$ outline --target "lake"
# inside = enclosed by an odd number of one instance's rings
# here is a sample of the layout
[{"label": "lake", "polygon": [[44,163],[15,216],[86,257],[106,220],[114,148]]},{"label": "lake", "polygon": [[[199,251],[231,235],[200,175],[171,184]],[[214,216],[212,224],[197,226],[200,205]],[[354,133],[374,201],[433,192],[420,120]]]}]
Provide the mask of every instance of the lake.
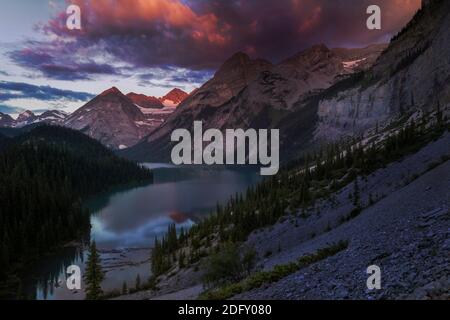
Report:
[{"label": "lake", "polygon": [[[178,229],[187,229],[214,210],[218,203],[225,203],[232,195],[242,192],[260,180],[259,169],[192,166],[177,167],[165,164],[142,164],[154,171],[154,183],[146,186],[117,189],[89,200],[85,203],[91,212],[91,227],[90,235],[86,235],[86,239],[95,240],[101,256],[105,279],[102,285],[104,292],[122,288],[122,284],[126,282],[128,287],[134,287],[137,275],[144,281],[150,276],[150,251],[155,238],[164,235],[169,224],[175,223]],[[30,296],[40,300],[77,299],[84,299],[84,291],[69,291],[66,287],[66,268],[70,265],[79,265],[83,273],[87,254],[86,246],[79,241],[63,248],[42,260],[30,269],[25,281],[26,291]]]}]

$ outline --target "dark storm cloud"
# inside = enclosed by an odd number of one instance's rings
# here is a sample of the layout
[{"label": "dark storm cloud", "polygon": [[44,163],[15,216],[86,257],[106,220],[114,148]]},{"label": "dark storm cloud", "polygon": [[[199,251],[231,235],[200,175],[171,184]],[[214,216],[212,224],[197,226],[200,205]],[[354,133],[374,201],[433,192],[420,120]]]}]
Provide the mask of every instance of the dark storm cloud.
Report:
[{"label": "dark storm cloud", "polygon": [[[227,0],[157,0],[149,1],[73,0],[81,7],[83,26],[81,31],[69,31],[65,26],[65,15],[61,14],[47,23],[43,30],[57,40],[44,43],[35,43],[12,56],[19,64],[42,71],[46,76],[66,79],[72,76],[87,77],[91,74],[117,74],[117,69],[112,66],[119,62],[138,68],[180,67],[192,70],[214,70],[228,57],[237,51],[245,51],[251,55],[265,58],[276,62],[314,44],[323,43],[331,47],[342,46],[362,46],[375,42],[386,41],[406,24],[420,5],[420,0]],[[367,6],[377,3],[382,9],[382,31],[371,31],[366,28]],[[101,56],[106,53],[113,61],[81,63],[91,54]],[[174,80],[201,80],[201,75],[183,75]]]},{"label": "dark storm cloud", "polygon": [[79,92],[68,90],[64,90],[55,88],[48,86],[38,86],[24,83],[16,82],[12,82],[0,81],[0,101],[5,101],[13,99],[36,99],[46,101],[54,101],[62,99],[70,101],[85,101],[90,99],[93,97],[90,93]]}]

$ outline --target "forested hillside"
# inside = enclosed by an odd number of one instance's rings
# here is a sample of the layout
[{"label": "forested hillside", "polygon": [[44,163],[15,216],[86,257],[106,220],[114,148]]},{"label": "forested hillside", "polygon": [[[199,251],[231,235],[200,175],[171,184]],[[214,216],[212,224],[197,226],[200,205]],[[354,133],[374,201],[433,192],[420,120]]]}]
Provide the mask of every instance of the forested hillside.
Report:
[{"label": "forested hillside", "polygon": [[5,136],[0,133],[0,151],[6,147],[9,143],[9,138]]},{"label": "forested hillside", "polygon": [[[413,154],[431,142],[437,139],[450,129],[438,105],[435,112],[423,114],[421,118],[410,118],[407,122],[399,123],[390,131],[377,133],[370,140],[356,140],[332,144],[313,154],[308,155],[283,169],[277,176],[268,179],[254,188],[250,188],[245,196],[237,195],[225,206],[218,206],[216,212],[193,227],[188,232],[177,235],[172,227],[164,238],[156,241],[152,256],[152,272],[156,278],[169,270],[177,270],[177,266],[182,269],[194,265],[199,261],[212,259],[221,252],[225,255],[231,243],[237,247],[247,241],[249,235],[279,222],[287,217],[299,217],[305,220],[316,212],[316,207],[320,201],[327,199],[332,202],[335,194],[350,184],[352,190],[349,195],[351,207],[347,214],[341,217],[337,224],[344,224],[354,219],[381,199],[379,194],[370,194],[363,197],[361,183],[372,173],[379,169],[384,168],[408,155]],[[203,297],[210,298],[229,298],[243,290],[249,290],[270,278],[278,279],[299,269],[296,264],[286,270],[277,269],[272,273],[255,274],[251,279],[252,285],[239,283],[252,271],[232,274],[232,282],[227,277],[232,270],[242,270],[246,266],[255,267],[247,259],[247,253],[243,252],[242,262],[238,262],[240,254],[229,254],[226,258],[220,257],[220,266],[229,261],[230,265],[207,271],[207,275],[211,278],[211,271],[216,283],[221,289]],[[263,253],[268,256],[275,251]],[[326,230],[332,230],[330,224]],[[248,255],[255,257],[255,252]]]},{"label": "forested hillside", "polygon": [[42,126],[11,140],[8,146],[0,152],[0,279],[5,280],[6,276],[21,270],[24,265],[66,242],[74,239],[89,228],[89,212],[83,208],[82,202],[84,198],[106,190],[116,185],[138,182],[148,182],[152,180],[152,172],[124,159],[120,159],[98,142],[78,132],[60,127]]}]

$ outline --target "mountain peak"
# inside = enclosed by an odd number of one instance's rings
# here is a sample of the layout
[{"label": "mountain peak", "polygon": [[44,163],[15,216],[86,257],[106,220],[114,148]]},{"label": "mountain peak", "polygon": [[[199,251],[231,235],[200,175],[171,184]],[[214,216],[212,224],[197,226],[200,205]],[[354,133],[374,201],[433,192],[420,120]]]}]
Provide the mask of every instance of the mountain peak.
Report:
[{"label": "mountain peak", "polygon": [[166,96],[173,95],[189,95],[186,92],[178,88],[175,88],[173,89],[166,94]]},{"label": "mountain peak", "polygon": [[29,110],[27,110],[25,111],[21,113],[20,113],[19,117],[23,117],[26,118],[31,117],[36,115],[31,111]]},{"label": "mountain peak", "polygon": [[150,109],[159,109],[163,108],[163,105],[159,99],[153,96],[147,96],[143,94],[139,94],[132,92],[131,92],[126,95],[132,102],[140,107]]},{"label": "mountain peak", "polygon": [[31,121],[36,118],[35,114],[32,112],[28,110],[27,110],[18,115],[17,122],[24,122]]},{"label": "mountain peak", "polygon": [[217,83],[226,83],[231,88],[235,88],[232,95],[236,94],[252,80],[256,78],[259,73],[263,71],[269,70],[274,66],[269,61],[262,59],[253,59],[243,52],[237,52],[224,62],[224,63],[214,75],[213,81]]},{"label": "mountain peak", "polygon": [[0,112],[0,120],[4,119],[8,119],[9,121],[9,119],[13,120],[11,116],[7,114]]},{"label": "mountain peak", "polygon": [[327,52],[331,50],[325,45],[326,44],[321,43],[321,44],[314,45],[309,49],[306,51],[320,51]]},{"label": "mountain peak", "polygon": [[189,95],[189,94],[178,88],[174,88],[159,100],[166,106],[177,106],[186,99]]},{"label": "mountain peak", "polygon": [[304,50],[285,60],[280,63],[280,65],[301,66],[309,66],[314,65],[322,61],[329,61],[334,55],[333,51],[328,48],[325,44],[317,44]]},{"label": "mountain peak", "polygon": [[253,59],[247,54],[240,51],[235,53],[225,61],[217,73],[226,72],[231,69],[236,68],[244,68],[242,69],[252,68],[256,66],[271,66],[271,63],[269,61],[262,59]]},{"label": "mountain peak", "polygon": [[122,94],[122,92],[116,87],[115,86],[111,87],[112,88],[106,90],[100,94],[102,96],[112,94]]},{"label": "mountain peak", "polygon": [[153,99],[157,99],[156,97],[152,96],[148,96],[144,94],[140,94],[133,92],[131,92],[126,95],[126,96],[132,99],[133,101],[133,98],[138,98]]},{"label": "mountain peak", "polygon": [[234,53],[231,57],[227,59],[227,61],[231,61],[236,60],[241,61],[245,60],[247,61],[251,60],[250,56],[247,54],[241,51],[237,51],[239,52]]}]

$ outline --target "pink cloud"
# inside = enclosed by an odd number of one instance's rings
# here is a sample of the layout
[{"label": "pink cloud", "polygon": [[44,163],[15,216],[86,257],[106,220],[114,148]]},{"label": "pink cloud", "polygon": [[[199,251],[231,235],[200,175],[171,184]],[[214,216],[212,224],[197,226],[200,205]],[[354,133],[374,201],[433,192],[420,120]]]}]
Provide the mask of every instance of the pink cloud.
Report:
[{"label": "pink cloud", "polygon": [[[81,6],[83,30],[71,31],[66,28],[66,14],[62,11],[44,25],[43,31],[50,35],[51,40],[39,43],[29,43],[23,51],[19,50],[16,61],[31,68],[41,69],[50,75],[53,71],[63,73],[76,71],[78,67],[86,72],[111,72],[119,62],[135,67],[155,67],[174,66],[199,70],[216,68],[228,57],[237,51],[245,51],[254,56],[262,57],[276,62],[314,44],[324,43],[330,46],[361,46],[388,39],[402,28],[420,6],[420,0],[353,0],[339,1],[317,0],[114,0],[74,0],[70,2]],[[372,4],[379,4],[383,11],[383,28],[380,32],[366,29],[366,7]],[[96,68],[94,64],[102,64],[102,68]],[[41,65],[33,62],[40,62],[46,59]]]}]

